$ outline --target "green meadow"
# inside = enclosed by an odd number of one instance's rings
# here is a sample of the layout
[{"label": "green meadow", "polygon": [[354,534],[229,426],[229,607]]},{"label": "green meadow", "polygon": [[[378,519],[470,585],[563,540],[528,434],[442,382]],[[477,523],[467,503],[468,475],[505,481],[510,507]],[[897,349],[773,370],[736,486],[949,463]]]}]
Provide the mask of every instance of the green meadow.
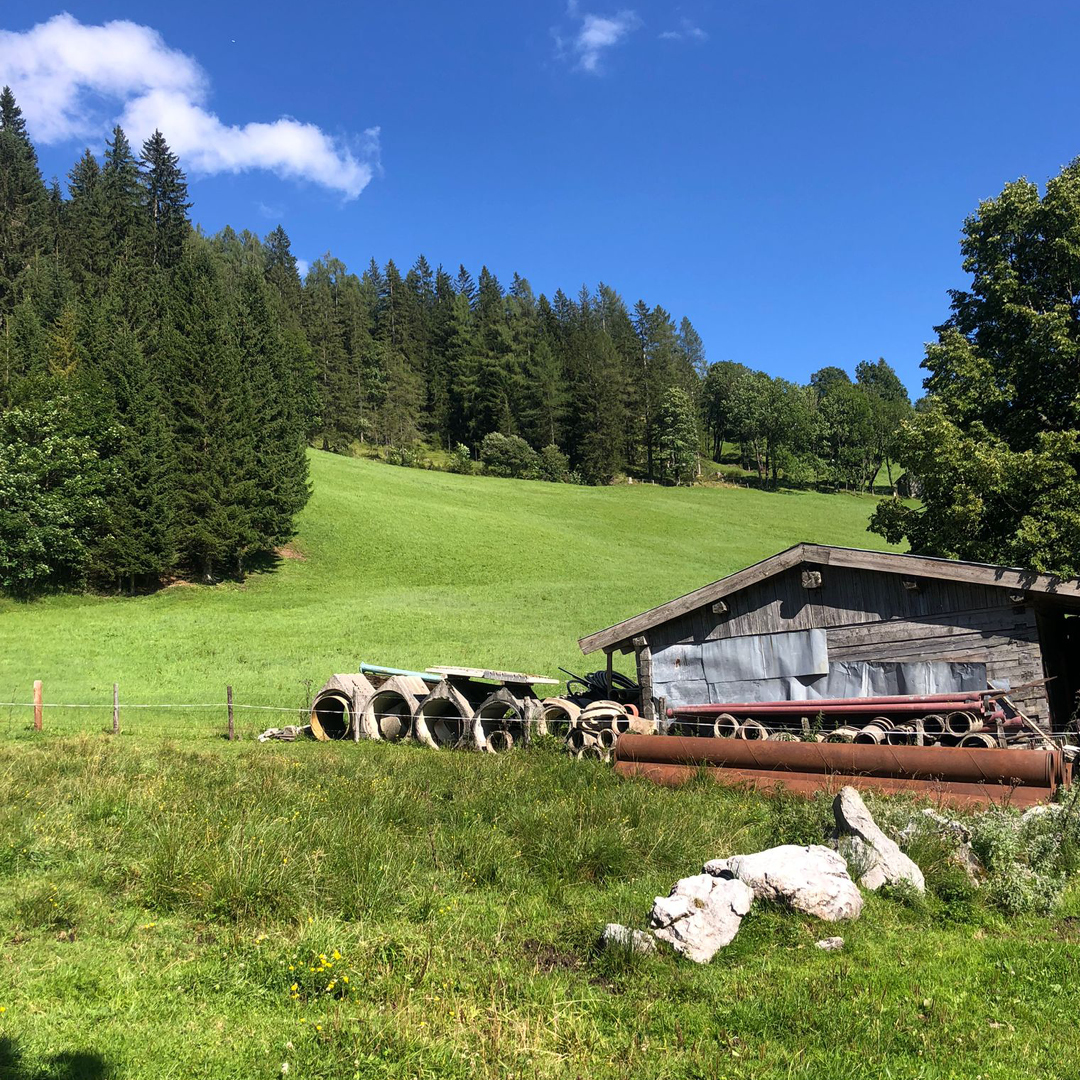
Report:
[{"label": "green meadow", "polygon": [[[725,488],[678,489],[639,484],[597,488],[454,475],[311,452],[312,499],[300,518],[298,536],[274,570],[212,587],[179,584],[143,597],[59,596],[28,604],[0,600],[0,701],[28,702],[34,678],[43,680],[46,702],[101,705],[99,710],[47,710],[46,726],[59,731],[97,730],[111,717],[112,683],[120,683],[121,704],[221,703],[229,683],[239,703],[298,708],[334,672],[354,671],[360,660],[407,668],[446,664],[492,666],[556,676],[561,665],[577,671],[599,667],[603,657],[582,658],[576,638],[732,572],[801,540],[869,547],[885,546],[865,526],[875,501],[869,497]],[[124,730],[166,732],[184,737],[221,731],[222,713],[204,711],[123,713]],[[26,711],[0,707],[0,731],[25,728]],[[273,714],[239,713],[245,731],[270,726]]]},{"label": "green meadow", "polygon": [[[997,843],[1002,861],[978,887],[956,869],[946,845],[922,840],[909,849],[927,874],[928,895],[869,895],[860,921],[838,926],[756,904],[732,945],[703,968],[666,953],[643,957],[596,947],[606,921],[642,926],[654,897],[712,857],[822,839],[831,817],[829,800],[749,795],[698,781],[676,792],[618,778],[602,764],[571,761],[547,740],[498,757],[383,744],[254,743],[249,737],[285,714],[240,713],[240,743],[222,741],[222,710],[124,711],[120,738],[106,734],[113,680],[128,704],[219,702],[231,682],[239,702],[297,709],[331,672],[352,670],[360,658],[401,666],[480,663],[554,673],[559,665],[585,668],[575,638],[804,539],[869,546],[867,498],[732,489],[578,488],[421,472],[313,453],[314,494],[287,559],[241,584],[172,587],[145,598],[59,597],[0,608],[0,672],[6,701],[28,701],[33,678],[44,680],[47,702],[101,704],[93,710],[46,709],[44,733],[34,734],[26,708],[0,710],[0,1079],[5,1080],[155,1080],[162,1078],[667,1078],[1066,1079],[1075,1076],[1080,987],[1078,837],[1073,810],[1047,820],[1021,845],[1002,811]],[[813,942],[840,932],[844,950],[825,954]],[[908,813],[900,800],[879,800],[877,814]]]}]

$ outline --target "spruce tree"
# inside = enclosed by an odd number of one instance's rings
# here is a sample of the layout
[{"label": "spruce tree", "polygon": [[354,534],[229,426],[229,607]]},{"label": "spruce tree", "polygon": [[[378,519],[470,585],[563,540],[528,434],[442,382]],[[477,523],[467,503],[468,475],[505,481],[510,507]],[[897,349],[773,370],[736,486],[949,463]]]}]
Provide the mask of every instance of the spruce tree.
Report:
[{"label": "spruce tree", "polygon": [[160,130],[156,130],[143,144],[141,159],[145,190],[146,207],[149,217],[151,236],[150,258],[153,265],[167,269],[179,262],[185,238],[190,229],[187,213],[191,206],[188,197],[186,178],[180,167],[178,158],[170,149]]},{"label": "spruce tree", "polygon": [[139,167],[123,129],[118,124],[113,130],[111,140],[107,141],[102,176],[103,200],[110,265],[120,258],[138,258],[147,252],[149,231],[146,216],[146,195]]},{"label": "spruce tree", "polygon": [[27,134],[25,121],[9,87],[5,86],[0,93],[0,315],[7,315],[16,306],[15,283],[20,274],[36,253],[47,249],[48,195],[39,170],[36,153]]}]

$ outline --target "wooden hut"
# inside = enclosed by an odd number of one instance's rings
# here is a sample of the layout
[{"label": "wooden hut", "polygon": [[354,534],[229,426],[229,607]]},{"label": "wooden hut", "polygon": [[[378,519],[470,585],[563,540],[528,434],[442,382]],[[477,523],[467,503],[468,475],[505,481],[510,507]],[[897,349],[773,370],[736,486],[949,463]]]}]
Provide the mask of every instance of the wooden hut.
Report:
[{"label": "wooden hut", "polygon": [[665,705],[792,700],[1016,688],[1011,700],[1045,730],[1073,728],[1080,669],[1080,582],[1013,568],[910,555],[803,543],[676,599],[580,639],[581,651],[613,653],[635,653],[645,715],[655,718]]}]

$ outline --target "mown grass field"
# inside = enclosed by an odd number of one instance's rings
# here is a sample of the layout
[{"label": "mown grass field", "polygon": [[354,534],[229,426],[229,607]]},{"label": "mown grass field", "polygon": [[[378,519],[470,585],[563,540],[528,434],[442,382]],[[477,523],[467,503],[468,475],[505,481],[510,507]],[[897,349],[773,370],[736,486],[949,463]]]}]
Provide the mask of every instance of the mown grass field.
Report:
[{"label": "mown grass field", "polygon": [[[452,664],[496,666],[557,676],[560,664],[577,671],[603,661],[580,656],[576,638],[717,578],[801,540],[873,547],[884,546],[865,526],[875,500],[864,497],[725,489],[669,489],[645,485],[588,488],[427,472],[312,452],[313,493],[291,550],[303,557],[283,559],[273,573],[253,574],[242,584],[175,586],[145,597],[54,597],[28,605],[0,600],[0,701],[29,702],[33,679],[42,678],[47,702],[100,703],[100,712],[47,712],[46,723],[55,731],[99,730],[111,715],[112,683],[119,682],[122,703],[221,702],[230,683],[240,703],[297,707],[334,672],[353,671],[360,659],[400,667]],[[210,735],[223,729],[219,712],[124,714],[124,729],[174,733],[178,736]],[[0,708],[0,732],[24,730],[27,711]],[[270,725],[274,714],[239,714],[244,732]]]},{"label": "mown grass field", "polygon": [[[302,520],[296,558],[239,586],[175,587],[145,598],[61,598],[0,608],[0,685],[7,700],[27,701],[32,678],[44,679],[47,701],[102,701],[102,711],[47,710],[44,734],[33,734],[26,709],[0,711],[0,1080],[295,1077],[786,1078],[1073,1078],[1080,996],[1080,891],[1073,883],[1049,915],[1007,916],[931,847],[915,852],[932,886],[928,898],[869,896],[860,921],[839,927],[756,905],[733,944],[706,968],[665,955],[641,958],[595,948],[604,922],[642,925],[654,897],[713,857],[823,837],[829,800],[767,799],[696,784],[677,792],[619,780],[603,765],[573,762],[545,744],[503,756],[428,751],[407,745],[222,742],[221,712],[124,712],[120,738],[104,734],[114,679],[127,702],[217,701],[230,681],[239,701],[301,706],[307,688],[365,658],[401,666],[477,662],[551,672],[560,664],[583,668],[575,637],[804,539],[865,545],[870,499],[736,490],[677,491],[637,486],[599,490],[449,476],[313,454],[314,497]],[[244,736],[286,716],[239,714]],[[821,953],[812,942],[839,931],[848,942],[841,953]]]}]

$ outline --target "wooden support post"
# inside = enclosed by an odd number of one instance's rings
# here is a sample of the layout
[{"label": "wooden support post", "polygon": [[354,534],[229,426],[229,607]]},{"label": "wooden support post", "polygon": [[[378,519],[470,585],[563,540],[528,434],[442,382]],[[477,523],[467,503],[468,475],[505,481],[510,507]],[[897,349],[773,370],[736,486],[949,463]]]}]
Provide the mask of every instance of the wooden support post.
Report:
[{"label": "wooden support post", "polygon": [[921,747],[925,745],[925,731],[923,719],[921,717],[917,717],[914,722],[916,737],[916,745]]},{"label": "wooden support post", "polygon": [[655,703],[653,697],[653,669],[651,651],[646,638],[642,636],[634,637],[634,643],[636,654],[638,681],[640,686],[642,715],[645,719],[654,723],[658,722]]},{"label": "wooden support post", "polygon": [[43,707],[42,684],[42,680],[36,680],[33,685],[34,729],[40,731],[43,729]]},{"label": "wooden support post", "polygon": [[606,692],[609,699],[612,695],[613,689],[613,653],[611,649],[606,652]]},{"label": "wooden support post", "polygon": [[112,728],[113,734],[119,734],[120,728],[119,702],[118,689],[118,683],[114,682],[113,689],[113,723]]},{"label": "wooden support post", "polygon": [[227,685],[227,737],[229,741],[234,741],[235,737],[234,724],[233,701],[233,689],[231,685]]},{"label": "wooden support post", "polygon": [[351,719],[353,742],[359,743],[361,735],[360,730],[361,726],[360,705],[360,693],[358,688],[354,687],[352,696],[351,709]]}]

